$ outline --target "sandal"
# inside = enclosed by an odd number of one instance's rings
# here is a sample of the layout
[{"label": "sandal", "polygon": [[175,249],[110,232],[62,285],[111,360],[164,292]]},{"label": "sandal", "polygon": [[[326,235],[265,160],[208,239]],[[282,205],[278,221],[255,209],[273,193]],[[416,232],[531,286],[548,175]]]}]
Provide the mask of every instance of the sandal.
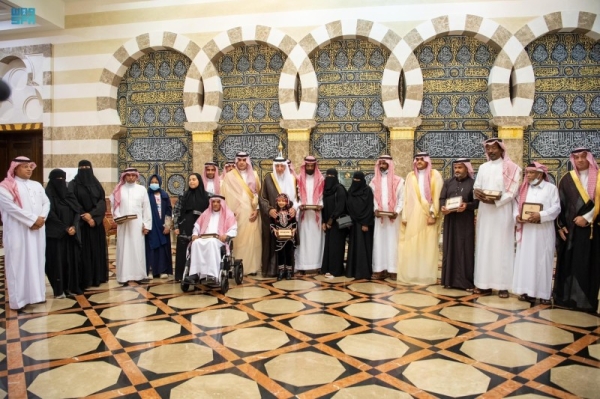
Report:
[{"label": "sandal", "polygon": [[540,304],[545,305],[550,305],[552,304],[552,300],[550,299],[540,299]]},{"label": "sandal", "polygon": [[509,297],[509,294],[507,290],[500,290],[498,294],[499,297],[504,299]]}]

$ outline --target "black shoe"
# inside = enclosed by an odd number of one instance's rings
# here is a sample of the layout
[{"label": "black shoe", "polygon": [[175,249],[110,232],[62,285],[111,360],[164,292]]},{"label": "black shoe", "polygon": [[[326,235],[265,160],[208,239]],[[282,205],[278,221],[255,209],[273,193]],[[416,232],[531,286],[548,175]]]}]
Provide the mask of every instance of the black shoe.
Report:
[{"label": "black shoe", "polygon": [[192,274],[194,275],[190,275],[184,278],[183,281],[184,283],[194,285],[198,283],[199,281],[199,276],[196,274]]},{"label": "black shoe", "polygon": [[277,281],[281,281],[284,277],[285,273],[285,269],[280,269],[277,276]]},{"label": "black shoe", "polygon": [[286,280],[291,280],[293,277],[293,271],[291,269],[287,269],[289,270],[286,270]]}]

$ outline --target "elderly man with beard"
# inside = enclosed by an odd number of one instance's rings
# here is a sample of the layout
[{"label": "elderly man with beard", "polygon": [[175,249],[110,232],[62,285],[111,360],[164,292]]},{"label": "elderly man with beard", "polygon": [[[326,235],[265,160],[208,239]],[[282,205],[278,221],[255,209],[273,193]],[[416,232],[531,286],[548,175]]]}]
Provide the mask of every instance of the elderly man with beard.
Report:
[{"label": "elderly man with beard", "polygon": [[237,152],[235,160],[237,166],[225,175],[221,189],[221,194],[225,197],[229,209],[233,211],[236,217],[238,228],[236,251],[236,257],[244,260],[244,272],[254,276],[260,268],[262,247],[261,224],[259,208],[259,202],[260,184],[257,173],[253,170],[251,160],[247,152]]},{"label": "elderly man with beard", "polygon": [[[535,302],[535,298],[539,298],[542,304],[550,304],[552,288],[552,271],[554,262],[555,236],[554,221],[560,212],[560,201],[557,187],[549,183],[547,167],[537,162],[533,162],[526,167],[526,178],[519,190],[518,205],[514,207],[513,214],[517,223],[517,242],[512,289],[513,293],[520,294],[519,300]],[[532,205],[536,208],[530,211],[526,210]]]},{"label": "elderly man with beard", "polygon": [[209,196],[218,195],[220,194],[221,188],[220,177],[218,171],[218,164],[215,162],[206,162],[204,166],[203,176],[203,181],[205,189]]},{"label": "elderly man with beard", "polygon": [[514,254],[514,237],[515,219],[513,215],[514,199],[519,187],[521,168],[511,160],[501,139],[493,138],[485,141],[484,146],[488,161],[480,166],[474,186],[474,196],[480,201],[476,231],[476,244],[474,282],[476,287],[473,291],[478,294],[490,294],[492,289],[496,289],[500,298],[508,298],[508,291],[512,286]]},{"label": "elderly man with beard", "polygon": [[369,185],[374,193],[374,209],[375,213],[373,255],[372,262],[373,279],[384,279],[388,274],[391,279],[396,280],[397,276],[396,272],[398,251],[397,245],[400,228],[400,220],[398,216],[402,210],[405,186],[402,178],[394,174],[394,162],[390,155],[381,155],[375,166],[375,176]]},{"label": "elderly man with beard", "polygon": [[571,152],[570,161],[575,168],[564,176],[559,183],[559,192],[561,207],[560,215],[557,220],[560,238],[558,248],[555,283],[553,296],[556,304],[562,306],[600,313],[599,293],[600,287],[600,211],[600,174],[598,166],[589,148],[577,148]]},{"label": "elderly man with beard", "polygon": [[297,246],[295,255],[296,269],[302,272],[311,271],[317,272],[321,266],[323,254],[324,241],[324,235],[321,225],[321,211],[323,203],[324,178],[318,167],[316,158],[312,156],[306,156],[300,168],[300,173],[298,177],[299,205],[298,204],[299,215],[297,218],[299,225],[299,241],[302,245]]},{"label": "elderly man with beard", "polygon": [[287,195],[291,203],[292,207],[289,211],[292,218],[296,216],[297,196],[296,179],[291,172],[287,160],[282,157],[276,157],[273,161],[273,172],[265,175],[263,182],[259,205],[260,206],[262,223],[262,275],[272,277],[277,275],[277,257],[275,251],[275,240],[271,233],[270,219],[276,217],[277,201],[277,197],[282,193]]},{"label": "elderly man with beard", "polygon": [[442,174],[432,168],[429,155],[425,151],[415,154],[413,165],[413,172],[407,174],[399,246],[399,260],[397,268],[397,281],[412,284],[434,284],[437,280],[437,276],[439,253],[438,244],[441,225],[439,201],[439,197],[443,184]]},{"label": "elderly man with beard", "polygon": [[442,272],[441,281],[442,286],[463,289],[473,292],[474,286],[473,278],[474,270],[475,238],[475,217],[474,213],[480,203],[473,195],[474,173],[470,160],[465,158],[458,158],[453,163],[454,176],[444,182],[440,196],[441,211],[444,215]]},{"label": "elderly man with beard", "polygon": [[46,290],[44,273],[46,240],[45,221],[50,210],[50,202],[41,184],[31,180],[32,173],[36,166],[28,157],[20,156],[12,160],[6,177],[0,184],[0,209],[4,228],[5,270],[10,309],[18,310],[29,304],[44,302]]},{"label": "elderly man with beard", "polygon": [[[152,214],[148,194],[144,187],[136,183],[139,178],[139,174],[136,168],[128,168],[123,171],[119,182],[110,197],[113,216],[118,225],[117,230],[117,243],[116,266],[117,281],[122,284],[132,281],[140,282],[147,279],[145,241],[145,237],[152,228]],[[119,219],[123,217],[127,218],[120,223]]]}]

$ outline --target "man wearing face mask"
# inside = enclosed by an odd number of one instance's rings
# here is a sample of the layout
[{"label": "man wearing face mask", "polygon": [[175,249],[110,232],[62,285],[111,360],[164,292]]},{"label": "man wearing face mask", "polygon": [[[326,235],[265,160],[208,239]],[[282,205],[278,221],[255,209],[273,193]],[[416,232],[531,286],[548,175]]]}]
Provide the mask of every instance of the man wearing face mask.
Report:
[{"label": "man wearing face mask", "polygon": [[117,232],[116,276],[118,282],[123,284],[129,281],[140,281],[145,280],[147,276],[146,266],[145,237],[152,228],[152,215],[148,195],[145,188],[135,183],[139,178],[139,174],[136,168],[126,168],[122,174],[119,182],[110,197],[113,217],[117,219],[124,216],[131,217],[122,223],[118,223]]},{"label": "man wearing face mask", "polygon": [[570,163],[575,168],[561,178],[559,185],[559,193],[561,205],[560,215],[557,219],[557,227],[560,238],[558,247],[556,273],[553,297],[557,305],[600,313],[599,293],[600,287],[600,174],[598,166],[589,148],[577,148],[571,152]]},{"label": "man wearing face mask", "polygon": [[[517,223],[516,236],[517,244],[514,265],[512,292],[520,295],[518,300],[534,302],[537,297],[542,304],[549,304],[552,290],[552,271],[554,262],[555,236],[554,221],[560,212],[560,201],[557,187],[549,183],[547,167],[537,162],[533,162],[526,167],[526,179],[521,186],[513,214]],[[541,204],[540,211],[534,210],[524,214],[523,210],[526,204]]]},{"label": "man wearing face mask", "polygon": [[508,290],[512,287],[514,254],[514,237],[515,219],[513,215],[514,198],[519,188],[521,169],[511,160],[501,139],[492,138],[483,142],[488,161],[480,166],[474,186],[474,196],[480,201],[477,220],[474,282],[476,287],[473,291],[478,294],[490,294],[494,288],[499,291],[498,296],[502,298],[509,298]]},{"label": "man wearing face mask", "polygon": [[173,274],[170,233],[172,217],[172,208],[170,198],[167,192],[161,189],[162,179],[159,175],[155,174],[150,177],[149,182],[148,196],[152,215],[152,228],[149,233],[145,236],[146,244],[146,270],[148,274],[148,278],[160,278],[164,279]]}]

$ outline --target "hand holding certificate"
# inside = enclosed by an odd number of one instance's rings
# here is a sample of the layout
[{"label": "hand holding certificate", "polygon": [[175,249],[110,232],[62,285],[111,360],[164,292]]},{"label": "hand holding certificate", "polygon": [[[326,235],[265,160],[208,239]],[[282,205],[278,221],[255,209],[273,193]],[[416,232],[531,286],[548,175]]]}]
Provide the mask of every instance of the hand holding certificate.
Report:
[{"label": "hand holding certificate", "polygon": [[540,223],[539,216],[539,212],[543,211],[543,205],[539,203],[530,203],[524,202],[520,216],[520,217],[523,222]]},{"label": "hand holding certificate", "polygon": [[458,210],[463,203],[463,199],[462,196],[455,196],[457,197],[453,197],[446,199],[445,208],[450,212],[454,212]]}]

